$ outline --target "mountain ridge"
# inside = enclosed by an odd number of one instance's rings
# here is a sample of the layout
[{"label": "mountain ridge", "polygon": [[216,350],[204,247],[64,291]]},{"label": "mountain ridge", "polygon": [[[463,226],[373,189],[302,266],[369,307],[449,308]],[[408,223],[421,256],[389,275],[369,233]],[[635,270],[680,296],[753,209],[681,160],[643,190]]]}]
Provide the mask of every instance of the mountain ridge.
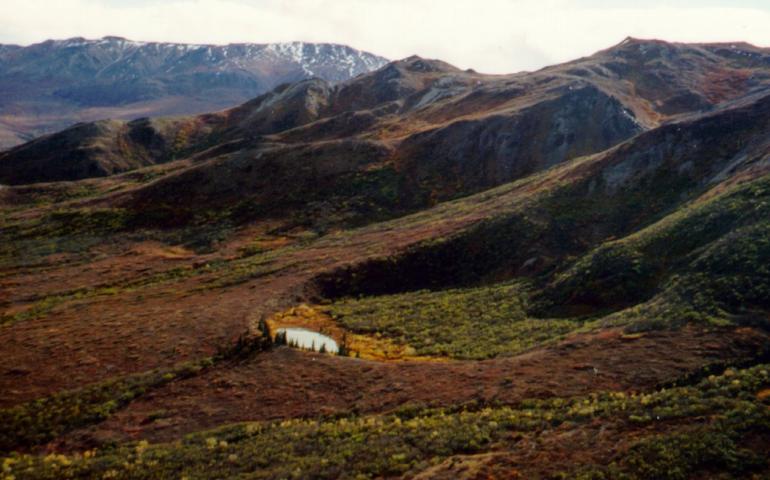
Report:
[{"label": "mountain ridge", "polygon": [[[131,119],[143,116],[174,115],[207,112],[235,105],[281,84],[315,76],[338,82],[381,66],[386,59],[344,45],[291,42],[275,44],[252,44],[206,45],[132,41],[121,37],[106,37],[90,40],[78,37],[64,40],[50,40],[24,47],[6,46],[0,50],[0,87],[6,93],[0,100],[0,121],[4,137],[19,138],[53,131],[77,122],[107,118]],[[0,145],[10,146],[15,142],[7,141]]]},{"label": "mountain ridge", "polygon": [[[155,157],[139,144],[135,153],[127,155],[138,162],[133,167],[121,161],[113,165],[114,152],[131,153],[134,143],[120,140],[135,127],[125,125],[95,139],[86,138],[81,150],[89,153],[68,177],[55,173],[66,164],[67,151],[47,144],[59,141],[54,134],[0,155],[0,183],[19,183],[14,177],[34,180],[35,174],[25,159],[35,155],[46,181],[81,178],[93,169],[99,176],[196,154],[195,162],[218,155],[217,165],[243,161],[265,149],[265,160],[283,150],[325,156],[302,144],[355,137],[348,145],[378,145],[378,170],[386,173],[405,208],[413,208],[490,188],[581,155],[595,153],[639,133],[665,123],[722,109],[748,99],[770,84],[770,55],[732,59],[702,51],[707,47],[652,41],[629,41],[587,57],[527,74],[485,75],[463,71],[445,63],[415,56],[389,63],[380,69],[332,86],[319,78],[282,86],[240,106],[214,114],[146,122],[148,134],[163,146]],[[715,96],[710,94],[708,79],[729,77],[735,72],[748,80],[730,84]],[[239,179],[240,191],[213,170],[206,175],[227,192],[242,191],[247,176]],[[675,74],[680,64],[690,65],[687,76],[660,84],[661,80]],[[49,161],[34,151],[57,152]],[[121,145],[122,150],[115,147],[93,149],[92,145]],[[228,196],[213,196],[208,200],[220,203]],[[206,171],[205,161],[196,171]],[[232,156],[239,150],[241,161]],[[335,164],[331,157],[326,169]],[[225,150],[214,148],[219,143]]]}]

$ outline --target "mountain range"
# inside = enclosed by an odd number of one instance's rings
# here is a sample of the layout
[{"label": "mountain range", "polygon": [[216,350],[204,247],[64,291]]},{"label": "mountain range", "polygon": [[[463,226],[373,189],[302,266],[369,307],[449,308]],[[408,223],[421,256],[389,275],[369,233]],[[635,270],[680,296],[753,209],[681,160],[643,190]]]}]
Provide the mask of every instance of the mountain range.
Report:
[{"label": "mountain range", "polygon": [[[490,76],[415,55],[338,82],[312,77],[279,85],[237,106],[211,113],[82,123],[0,152],[0,343],[6,363],[0,369],[0,452],[7,453],[6,472],[21,478],[239,478],[694,478],[763,478],[770,473],[770,161],[770,50],[744,43],[688,44],[631,38],[587,57],[532,72]],[[335,356],[286,337],[295,328],[334,342]]]},{"label": "mountain range", "polygon": [[297,42],[268,44],[201,45],[134,41],[119,37],[106,37],[96,40],[78,38],[51,40],[27,46],[0,45],[0,148],[10,147],[40,135],[58,130],[78,122],[111,118],[130,119],[144,116],[183,115],[213,111],[237,104],[284,83],[315,77],[334,83],[377,69],[387,63],[384,58],[341,45]]}]

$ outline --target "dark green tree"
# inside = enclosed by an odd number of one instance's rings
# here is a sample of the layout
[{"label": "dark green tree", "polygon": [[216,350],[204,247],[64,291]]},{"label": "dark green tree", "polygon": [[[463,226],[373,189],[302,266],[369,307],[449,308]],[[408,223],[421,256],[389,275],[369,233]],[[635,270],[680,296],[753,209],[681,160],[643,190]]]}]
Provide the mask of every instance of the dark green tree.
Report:
[{"label": "dark green tree", "polygon": [[347,335],[348,334],[344,333],[343,336],[341,343],[338,349],[338,355],[341,356],[349,356],[350,352],[347,345]]},{"label": "dark green tree", "polygon": [[264,318],[261,318],[258,324],[258,328],[260,331],[263,338],[267,339],[272,341],[272,338],[270,334],[269,328],[267,324],[264,320]]}]

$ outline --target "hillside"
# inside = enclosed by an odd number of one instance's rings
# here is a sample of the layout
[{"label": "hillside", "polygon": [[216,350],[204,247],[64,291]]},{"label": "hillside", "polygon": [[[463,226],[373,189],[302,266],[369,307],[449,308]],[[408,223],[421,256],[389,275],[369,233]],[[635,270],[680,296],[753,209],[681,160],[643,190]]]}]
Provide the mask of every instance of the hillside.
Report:
[{"label": "hillside", "polygon": [[315,77],[334,83],[377,69],[387,61],[383,58],[342,45],[304,43],[201,45],[132,41],[118,36],[92,40],[77,38],[47,41],[27,46],[0,45],[0,142],[0,149],[6,149],[40,135],[53,132],[77,123],[109,118],[130,120],[141,117],[183,115],[214,111],[235,105],[284,83]]},{"label": "hillside", "polygon": [[[8,455],[5,469],[16,478],[289,478],[727,478],[763,478],[770,473],[770,136],[770,51],[744,44],[678,44],[629,39],[592,56],[529,73],[493,76],[458,69],[441,61],[410,57],[336,85],[316,78],[281,86],[228,111],[182,118],[86,124],[35,140],[0,156],[0,255],[0,341],[7,364],[0,368],[0,451]],[[305,328],[334,341],[341,354],[302,350],[284,335],[291,328]]]}]

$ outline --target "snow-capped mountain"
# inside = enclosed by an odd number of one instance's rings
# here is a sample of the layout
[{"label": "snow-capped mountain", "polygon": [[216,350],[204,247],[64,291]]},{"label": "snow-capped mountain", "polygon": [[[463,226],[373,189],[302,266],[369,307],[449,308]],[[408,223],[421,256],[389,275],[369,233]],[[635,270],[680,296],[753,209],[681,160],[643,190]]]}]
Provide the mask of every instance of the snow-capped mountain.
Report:
[{"label": "snow-capped mountain", "polygon": [[388,61],[384,58],[343,45],[296,42],[271,44],[200,45],[133,41],[118,37],[105,37],[97,40],[78,38],[51,40],[28,46],[0,45],[0,147],[14,144],[25,138],[61,128],[74,122],[105,118],[187,114],[213,110],[233,105],[269,90],[280,84],[317,76],[331,82],[339,82],[379,68]]}]

